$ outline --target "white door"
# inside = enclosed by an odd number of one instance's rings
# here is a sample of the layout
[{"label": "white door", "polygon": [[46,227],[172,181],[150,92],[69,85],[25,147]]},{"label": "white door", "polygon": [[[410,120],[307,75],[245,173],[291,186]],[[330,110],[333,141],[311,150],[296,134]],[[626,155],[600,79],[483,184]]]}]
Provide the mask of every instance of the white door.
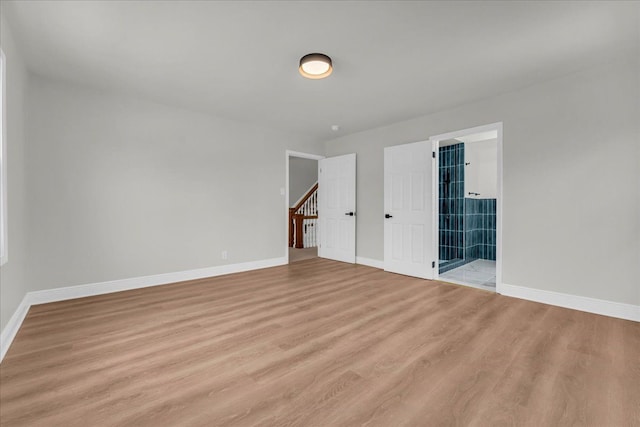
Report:
[{"label": "white door", "polygon": [[319,160],[318,187],[318,214],[320,225],[319,231],[320,239],[318,249],[318,256],[344,262],[355,263],[356,213],[356,154],[346,155]]},{"label": "white door", "polygon": [[435,261],[433,253],[432,220],[433,163],[431,143],[427,141],[384,148],[384,267],[386,271],[433,280],[434,270],[432,266]]}]

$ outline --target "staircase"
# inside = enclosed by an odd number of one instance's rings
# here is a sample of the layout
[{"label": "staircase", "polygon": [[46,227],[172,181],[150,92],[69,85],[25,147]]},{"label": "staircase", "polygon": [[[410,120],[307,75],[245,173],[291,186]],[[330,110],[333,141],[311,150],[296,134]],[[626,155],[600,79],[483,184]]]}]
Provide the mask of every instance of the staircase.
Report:
[{"label": "staircase", "polygon": [[289,247],[302,248],[317,247],[317,221],[318,217],[317,204],[317,194],[318,184],[316,183],[297,203],[295,206],[289,209]]}]

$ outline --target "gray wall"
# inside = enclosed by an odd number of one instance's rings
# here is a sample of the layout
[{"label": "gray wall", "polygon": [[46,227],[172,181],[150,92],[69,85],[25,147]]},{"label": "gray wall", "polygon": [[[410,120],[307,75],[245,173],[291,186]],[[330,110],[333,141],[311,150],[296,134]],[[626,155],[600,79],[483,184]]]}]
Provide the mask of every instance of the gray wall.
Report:
[{"label": "gray wall", "polygon": [[[285,149],[316,153],[323,151],[321,144],[305,143],[302,137],[119,95],[83,88],[33,76],[29,85],[27,149],[29,208],[29,226],[32,233],[30,256],[30,279],[34,289],[45,289],[229,264],[284,256],[286,241],[284,197],[279,192],[285,185]],[[221,260],[221,250],[228,250],[229,260]]]},{"label": "gray wall", "polygon": [[637,58],[624,59],[521,90],[412,120],[339,138],[326,143],[326,154],[330,156],[354,152],[358,155],[357,178],[357,255],[378,260],[383,260],[383,147],[428,139],[430,136],[500,121],[504,122],[504,283],[632,304],[640,304],[640,132],[640,72]]},{"label": "gray wall", "polygon": [[[497,196],[497,139],[465,143],[464,157],[465,156],[464,162],[469,164],[465,167],[464,176],[464,197],[468,198],[483,199],[495,199]],[[478,195],[474,194],[470,195],[469,192],[476,193],[481,193]]]},{"label": "gray wall", "polygon": [[289,199],[289,203],[291,207],[318,181],[318,161],[316,160],[294,157],[290,157],[289,170],[289,190],[290,194]]},{"label": "gray wall", "polygon": [[25,206],[24,117],[23,113],[25,93],[27,82],[27,73],[22,60],[16,49],[11,31],[2,13],[0,25],[0,45],[6,57],[6,85],[7,177],[8,234],[8,261],[0,269],[0,328],[3,329],[23,298],[28,289],[25,277],[26,266],[27,231],[25,220],[26,210]]}]

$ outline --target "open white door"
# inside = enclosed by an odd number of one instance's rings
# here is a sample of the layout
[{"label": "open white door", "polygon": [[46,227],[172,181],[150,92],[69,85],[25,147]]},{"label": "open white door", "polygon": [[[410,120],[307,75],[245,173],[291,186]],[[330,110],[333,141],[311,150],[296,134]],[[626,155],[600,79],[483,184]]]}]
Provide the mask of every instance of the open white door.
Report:
[{"label": "open white door", "polygon": [[431,143],[427,141],[390,147],[384,149],[384,258],[384,269],[391,272],[428,279],[433,279],[434,270],[432,264],[436,259],[433,254],[432,219],[433,164]]},{"label": "open white door", "polygon": [[355,263],[355,243],[356,235],[355,231],[356,185],[356,154],[349,154],[336,157],[321,159],[318,163],[319,168],[318,179],[318,197],[319,237],[318,256],[344,262]]}]

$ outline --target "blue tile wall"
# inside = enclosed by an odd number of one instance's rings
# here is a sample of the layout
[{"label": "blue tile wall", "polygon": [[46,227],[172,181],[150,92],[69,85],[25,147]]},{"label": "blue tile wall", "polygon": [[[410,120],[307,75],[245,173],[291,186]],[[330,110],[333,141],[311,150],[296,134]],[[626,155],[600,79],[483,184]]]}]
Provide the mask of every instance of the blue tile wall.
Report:
[{"label": "blue tile wall", "polygon": [[[464,258],[465,243],[464,234],[465,226],[464,203],[464,143],[439,148],[439,235],[439,260],[455,260]],[[441,267],[440,272],[444,271]]]},{"label": "blue tile wall", "polygon": [[465,198],[465,226],[464,257],[468,262],[474,259],[479,259],[496,260],[496,199],[477,199]]}]

